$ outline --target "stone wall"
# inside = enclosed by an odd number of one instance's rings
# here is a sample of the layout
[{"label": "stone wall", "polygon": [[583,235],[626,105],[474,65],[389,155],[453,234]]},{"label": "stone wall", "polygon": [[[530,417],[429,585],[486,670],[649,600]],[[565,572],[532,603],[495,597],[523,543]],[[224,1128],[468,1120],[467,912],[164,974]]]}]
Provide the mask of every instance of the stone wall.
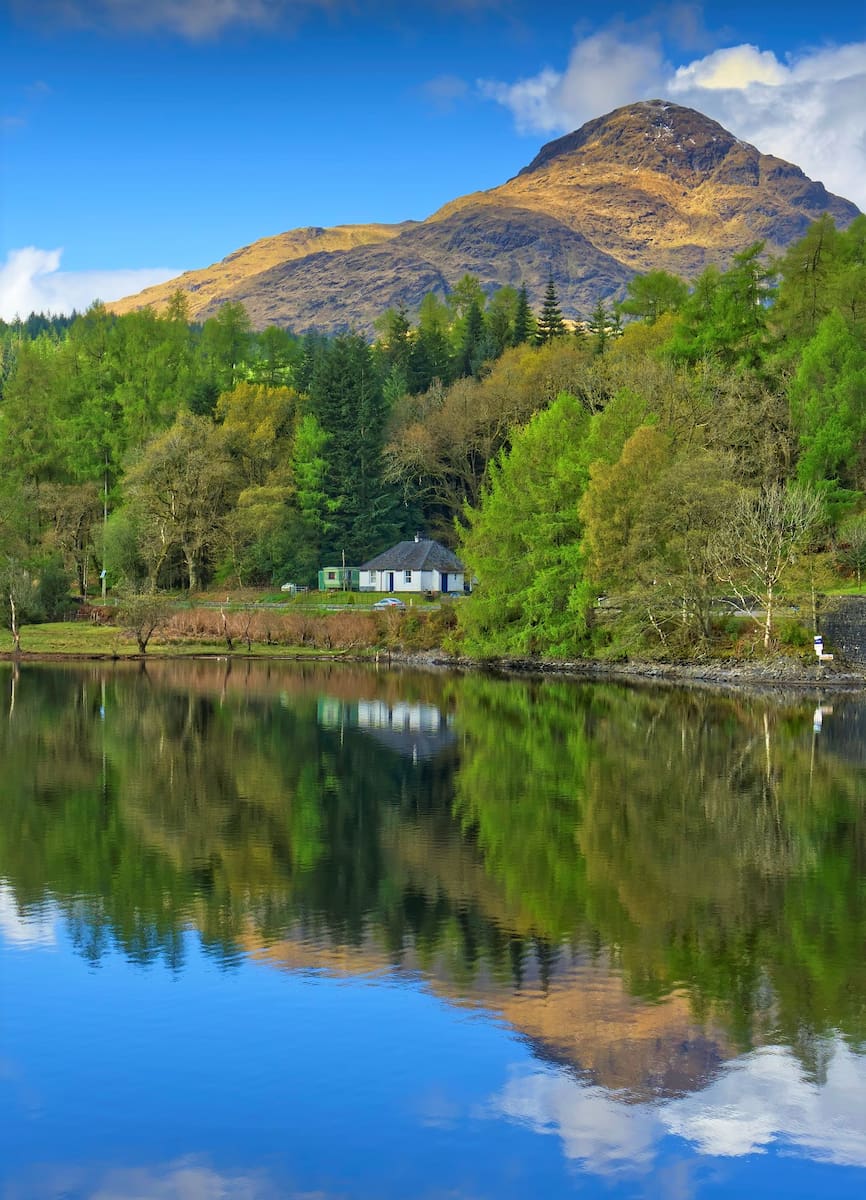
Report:
[{"label": "stone wall", "polygon": [[836,598],[826,602],[822,608],[819,623],[826,651],[834,653],[838,658],[850,663],[866,664],[866,596],[851,596]]}]

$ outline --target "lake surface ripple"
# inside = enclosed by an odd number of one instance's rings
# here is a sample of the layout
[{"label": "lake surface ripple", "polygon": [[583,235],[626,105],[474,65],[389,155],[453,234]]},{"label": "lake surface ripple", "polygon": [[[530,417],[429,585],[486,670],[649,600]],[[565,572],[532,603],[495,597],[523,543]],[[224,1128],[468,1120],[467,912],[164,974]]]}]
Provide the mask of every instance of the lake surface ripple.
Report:
[{"label": "lake surface ripple", "polygon": [[344,665],[156,661],[146,664],[0,667],[0,1196],[5,1200],[211,1200],[564,1197],[863,1196],[866,1190],[866,704],[862,697],[713,695],[707,692],[367,670]]}]

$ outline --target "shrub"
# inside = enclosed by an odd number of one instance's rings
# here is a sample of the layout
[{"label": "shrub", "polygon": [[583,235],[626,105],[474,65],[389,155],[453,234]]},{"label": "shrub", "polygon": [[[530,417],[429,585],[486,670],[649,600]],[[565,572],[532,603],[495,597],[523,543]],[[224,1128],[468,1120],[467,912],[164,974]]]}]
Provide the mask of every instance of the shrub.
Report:
[{"label": "shrub", "polygon": [[41,566],[35,588],[35,606],[44,620],[52,621],[61,620],[70,608],[70,598],[69,576],[65,569],[59,556],[52,556]]},{"label": "shrub", "polygon": [[800,621],[794,618],[790,618],[780,623],[777,632],[778,642],[784,646],[796,648],[804,648],[812,645],[813,635]]}]

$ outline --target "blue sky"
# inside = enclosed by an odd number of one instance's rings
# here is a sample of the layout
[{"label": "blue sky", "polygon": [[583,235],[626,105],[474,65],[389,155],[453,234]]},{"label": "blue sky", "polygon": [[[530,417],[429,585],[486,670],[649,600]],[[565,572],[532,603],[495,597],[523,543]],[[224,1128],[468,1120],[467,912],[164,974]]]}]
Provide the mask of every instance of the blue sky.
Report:
[{"label": "blue sky", "polygon": [[0,226],[0,317],[37,306],[60,311],[98,296],[108,300],[185,269],[205,266],[249,242],[297,226],[423,218],[456,195],[496,185],[526,165],[542,143],[623,103],[659,95],[700,108],[761,149],[794,160],[811,175],[866,208],[866,4],[849,0],[819,8],[801,1],[602,6],[525,0],[255,0],[7,0],[0,6],[2,159]]}]

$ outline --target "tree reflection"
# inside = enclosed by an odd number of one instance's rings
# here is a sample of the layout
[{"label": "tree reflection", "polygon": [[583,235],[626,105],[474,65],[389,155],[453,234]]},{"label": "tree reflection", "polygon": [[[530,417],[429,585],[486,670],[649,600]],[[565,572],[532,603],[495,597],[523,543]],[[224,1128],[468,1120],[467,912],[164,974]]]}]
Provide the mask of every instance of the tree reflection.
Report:
[{"label": "tree reflection", "polygon": [[[822,1034],[839,1029],[857,1046],[866,1041],[866,838],[861,766],[814,743],[811,700],[778,701],[567,682],[503,681],[477,676],[462,680],[317,670],[196,664],[173,669],[22,668],[0,737],[0,869],[23,910],[51,899],[63,910],[76,946],[94,962],[115,946],[141,964],[160,957],[179,969],[189,928],[221,962],[289,943],[307,946],[308,957],[347,945],[381,962],[417,967],[461,996],[491,985],[503,991],[552,984],[576,953],[618,966],[633,995],[651,1003],[684,988],[696,1020],[721,1022],[741,1047],[780,1037],[820,1076]],[[392,728],[385,739],[352,717],[361,701],[384,713],[411,702],[447,713],[451,733],[423,758],[403,752]],[[861,714],[852,701],[836,705],[832,720]]]},{"label": "tree reflection", "polygon": [[539,933],[555,939],[592,934],[615,954],[635,992],[653,1000],[685,984],[697,1014],[721,1013],[741,1045],[752,1045],[759,1031],[777,1027],[789,1043],[837,1027],[861,1044],[866,1032],[866,969],[855,948],[866,936],[866,898],[863,868],[866,831],[862,774],[837,757],[814,754],[809,702],[771,705],[761,699],[721,698],[682,691],[633,691],[601,685],[575,688],[560,684],[508,684],[471,679],[462,696],[461,721],[468,745],[456,780],[455,810],[464,829],[474,829],[487,866],[508,895],[519,896],[523,911]]}]

